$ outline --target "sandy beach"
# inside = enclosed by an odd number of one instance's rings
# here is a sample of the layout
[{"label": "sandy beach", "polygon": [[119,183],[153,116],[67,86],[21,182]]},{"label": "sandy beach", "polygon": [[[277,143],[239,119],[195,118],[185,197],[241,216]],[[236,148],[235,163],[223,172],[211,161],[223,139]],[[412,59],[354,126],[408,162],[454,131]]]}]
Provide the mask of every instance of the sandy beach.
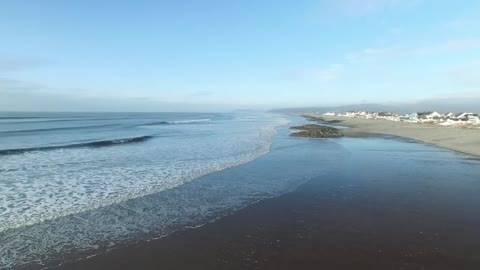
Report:
[{"label": "sandy beach", "polygon": [[[479,269],[480,261],[477,252],[480,248],[479,213],[475,207],[480,203],[479,160],[454,153],[448,150],[401,139],[393,140],[384,137],[321,139],[296,138],[288,136],[290,132],[286,127],[281,130],[269,154],[253,162],[212,174],[179,188],[173,197],[178,197],[184,189],[206,192],[207,187],[218,190],[219,183],[230,181],[248,185],[271,178],[270,185],[274,186],[285,177],[297,181],[308,180],[289,193],[260,201],[199,227],[178,231],[163,238],[125,245],[87,259],[70,261],[52,269],[281,269],[383,270],[387,269],[428,270]],[[218,200],[215,195],[205,200]]]},{"label": "sandy beach", "polygon": [[476,156],[480,156],[480,128],[469,128],[447,127],[430,124],[422,124],[399,122],[384,120],[376,120],[357,118],[350,118],[334,116],[312,115],[308,115],[314,117],[320,117],[328,121],[342,121],[337,124],[349,127],[349,129],[343,129],[342,132],[345,136],[352,137],[360,137],[378,134],[398,136],[415,140],[425,143],[434,145],[463,153]]}]

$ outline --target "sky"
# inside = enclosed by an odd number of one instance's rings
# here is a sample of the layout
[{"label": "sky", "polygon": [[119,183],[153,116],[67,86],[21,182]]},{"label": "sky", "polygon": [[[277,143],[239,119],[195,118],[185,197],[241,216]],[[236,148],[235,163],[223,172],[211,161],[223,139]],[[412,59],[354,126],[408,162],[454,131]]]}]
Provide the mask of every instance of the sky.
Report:
[{"label": "sky", "polygon": [[344,105],[342,104],[416,102],[433,99],[480,99],[480,1],[418,0],[336,0],[286,1],[280,0],[208,1],[141,1],[93,0],[73,1],[51,0],[4,0],[0,7],[0,111],[191,111],[243,109],[264,109],[286,107]]}]

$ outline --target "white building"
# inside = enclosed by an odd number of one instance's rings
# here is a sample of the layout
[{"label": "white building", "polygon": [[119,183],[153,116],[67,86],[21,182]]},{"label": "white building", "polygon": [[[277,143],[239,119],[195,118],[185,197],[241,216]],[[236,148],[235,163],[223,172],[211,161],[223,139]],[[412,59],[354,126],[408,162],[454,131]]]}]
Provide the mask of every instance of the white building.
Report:
[{"label": "white building", "polygon": [[442,115],[437,112],[433,112],[431,113],[426,115],[427,120],[428,119],[432,119],[440,117],[443,117],[443,115]]},{"label": "white building", "polygon": [[477,115],[472,115],[474,114],[468,116],[468,122],[471,124],[476,125],[480,125],[480,117]]},{"label": "white building", "polygon": [[440,123],[439,124],[439,125],[446,126],[454,126],[465,125],[465,122],[463,121],[457,120],[447,119],[447,121]]}]

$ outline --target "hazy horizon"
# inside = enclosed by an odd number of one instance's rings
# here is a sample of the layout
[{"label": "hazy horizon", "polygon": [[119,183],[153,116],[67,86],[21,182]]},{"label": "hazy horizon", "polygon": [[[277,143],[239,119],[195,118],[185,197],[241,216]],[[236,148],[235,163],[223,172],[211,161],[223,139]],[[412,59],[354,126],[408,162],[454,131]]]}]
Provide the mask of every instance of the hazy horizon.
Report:
[{"label": "hazy horizon", "polygon": [[237,3],[210,1],[199,3],[187,1],[170,2],[142,1],[126,3],[111,1],[60,2],[56,1],[22,1],[5,3],[0,11],[0,32],[4,41],[0,45],[0,111],[129,111],[142,112],[165,111],[230,111],[238,109],[264,110],[293,107],[337,106],[353,104],[429,104],[426,108],[451,102],[467,108],[480,99],[480,36],[479,1],[465,1],[452,3],[424,0],[347,0],[329,1],[244,1]]}]

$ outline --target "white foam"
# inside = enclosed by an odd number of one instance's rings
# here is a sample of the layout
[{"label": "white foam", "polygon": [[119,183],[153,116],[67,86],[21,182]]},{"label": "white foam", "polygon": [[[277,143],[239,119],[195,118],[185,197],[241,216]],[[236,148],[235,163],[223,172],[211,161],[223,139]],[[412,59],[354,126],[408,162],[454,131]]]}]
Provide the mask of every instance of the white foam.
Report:
[{"label": "white foam", "polygon": [[219,130],[208,129],[210,136],[198,139],[194,136],[185,138],[164,138],[136,144],[102,148],[66,149],[44,152],[35,152],[18,155],[0,156],[0,232],[8,229],[21,227],[96,208],[159,192],[176,187],[206,174],[248,162],[266,154],[269,150],[276,126],[285,124],[285,121],[277,119],[273,122],[269,119],[254,125],[235,123],[231,126],[219,126]]},{"label": "white foam", "polygon": [[212,120],[210,119],[196,119],[194,120],[187,120],[171,121],[167,121],[167,123],[172,124],[181,124],[196,123],[209,122]]}]

